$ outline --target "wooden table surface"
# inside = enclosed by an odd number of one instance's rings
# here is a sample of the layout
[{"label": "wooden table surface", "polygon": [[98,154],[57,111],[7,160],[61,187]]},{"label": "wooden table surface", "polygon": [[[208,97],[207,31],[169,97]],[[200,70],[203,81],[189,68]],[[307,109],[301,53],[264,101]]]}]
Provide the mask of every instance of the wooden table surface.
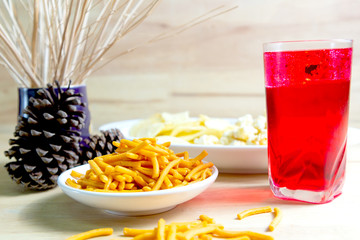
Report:
[{"label": "wooden table surface", "polygon": [[[175,112],[188,110],[194,116],[202,113],[214,117],[238,117],[248,113],[253,115],[264,114],[265,108],[262,62],[262,42],[281,40],[335,38],[354,38],[354,49],[349,126],[360,129],[360,53],[358,49],[360,37],[360,25],[359,2],[355,0],[310,1],[228,1],[229,5],[240,4],[238,9],[194,28],[169,40],[152,44],[113,62],[91,76],[86,82],[92,119],[92,128],[94,132],[103,124],[114,121],[147,117],[151,114],[164,111]],[[360,145],[349,146],[346,179],[343,194],[330,203],[318,205],[279,200],[272,196],[266,174],[220,174],[216,182],[201,195],[165,213],[140,217],[124,217],[108,214],[102,211],[82,205],[69,198],[58,188],[42,192],[24,192],[12,181],[4,168],[0,167],[0,239],[64,239],[74,234],[96,228],[113,227],[115,231],[112,237],[103,237],[98,239],[121,238],[122,227],[154,228],[159,218],[164,218],[167,222],[196,220],[200,214],[207,214],[229,229],[248,230],[269,234],[277,240],[293,240],[315,239],[320,240],[359,239],[360,233],[359,221],[360,211]],[[122,43],[125,48],[134,42],[139,43],[157,33],[165,31],[222,4],[223,0],[209,1],[193,0],[163,1],[144,24]],[[2,153],[9,148],[8,141],[13,135],[17,113],[17,86],[1,65],[0,67],[0,165],[9,161]],[[236,214],[242,210],[269,205],[281,208],[285,217],[274,232],[267,232],[267,227],[272,218],[271,213],[247,218],[242,221],[236,220]]]},{"label": "wooden table surface", "polygon": [[[42,192],[24,192],[11,180],[4,168],[0,168],[0,239],[65,239],[71,235],[96,228],[107,227],[114,227],[114,234],[110,237],[102,237],[98,239],[121,239],[123,227],[144,228],[154,228],[159,218],[163,218],[168,222],[189,221],[196,220],[202,213],[212,217],[228,229],[237,230],[249,230],[271,235],[277,240],[285,240],[292,239],[296,240],[311,239],[325,240],[338,239],[358,239],[360,232],[358,220],[359,213],[360,191],[359,185],[360,179],[360,145],[349,147],[346,181],[343,194],[330,203],[319,205],[280,200],[273,197],[269,187],[267,174],[221,174],[213,185],[197,197],[166,212],[149,216],[135,217],[126,217],[108,214],[100,210],[83,205],[69,198],[58,188]],[[263,206],[279,207],[283,212],[283,219],[274,232],[268,232],[267,227],[273,217],[270,213],[247,218],[241,221],[236,220],[236,214],[243,210]],[[11,131],[0,132],[0,140],[1,152],[7,149],[6,144]],[[1,156],[0,164],[4,165],[7,160]]]}]

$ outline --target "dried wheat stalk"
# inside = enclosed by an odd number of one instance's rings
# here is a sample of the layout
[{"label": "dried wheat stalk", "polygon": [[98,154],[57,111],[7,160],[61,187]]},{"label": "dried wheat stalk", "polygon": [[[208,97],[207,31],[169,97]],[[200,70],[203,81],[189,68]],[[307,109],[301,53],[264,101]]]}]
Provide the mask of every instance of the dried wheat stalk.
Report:
[{"label": "dried wheat stalk", "polygon": [[114,44],[122,37],[137,26],[148,16],[159,0],[111,0],[107,1],[99,0],[19,0],[15,1],[9,0],[0,0],[0,61],[8,70],[20,87],[42,87],[56,79],[63,85],[67,84],[70,79],[76,84],[82,84],[95,67]]},{"label": "dried wheat stalk", "polygon": [[[124,36],[145,20],[160,0],[34,0],[0,0],[0,62],[9,72],[19,87],[43,87],[57,79],[61,85],[67,85],[71,79],[73,84],[83,84],[90,73],[103,66],[111,60],[104,61],[105,54]],[[143,43],[144,45],[170,37],[206,20],[231,10],[220,7],[201,16],[166,33],[157,36]],[[130,52],[141,46],[137,46],[120,53],[117,57]]]}]

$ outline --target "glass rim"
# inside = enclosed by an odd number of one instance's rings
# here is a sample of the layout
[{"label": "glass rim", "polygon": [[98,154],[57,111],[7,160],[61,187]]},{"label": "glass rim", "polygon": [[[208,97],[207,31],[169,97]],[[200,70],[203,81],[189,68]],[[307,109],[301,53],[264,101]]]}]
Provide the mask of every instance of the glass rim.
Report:
[{"label": "glass rim", "polygon": [[348,48],[352,48],[353,44],[353,40],[349,39],[329,39],[327,40],[302,40],[286,41],[282,41],[268,42],[263,44],[263,51],[266,52],[274,52],[287,51],[308,50],[331,49]]}]

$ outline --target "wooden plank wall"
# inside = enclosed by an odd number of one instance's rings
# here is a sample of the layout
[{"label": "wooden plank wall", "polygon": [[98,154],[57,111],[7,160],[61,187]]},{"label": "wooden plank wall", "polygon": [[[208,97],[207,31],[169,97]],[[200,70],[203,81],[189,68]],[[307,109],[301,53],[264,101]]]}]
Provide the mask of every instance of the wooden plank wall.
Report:
[{"label": "wooden plank wall", "polygon": [[[163,0],[144,23],[120,41],[110,55],[113,56],[125,50],[139,45],[143,46],[135,51],[119,58],[92,74],[87,81],[89,99],[94,129],[107,122],[135,118],[146,117],[156,112],[166,111],[175,112],[188,110],[195,116],[201,113],[216,117],[236,117],[249,113],[255,115],[264,114],[265,104],[262,47],[263,42],[284,40],[346,38],[354,40],[353,70],[352,77],[350,125],[360,128],[360,0],[251,0]],[[1,80],[0,85],[0,122],[15,126],[17,101],[16,86],[4,69],[0,67]],[[207,21],[173,37],[158,42],[143,45],[147,41],[158,34],[170,31],[176,27],[222,5],[229,7],[238,6],[235,10]]]}]

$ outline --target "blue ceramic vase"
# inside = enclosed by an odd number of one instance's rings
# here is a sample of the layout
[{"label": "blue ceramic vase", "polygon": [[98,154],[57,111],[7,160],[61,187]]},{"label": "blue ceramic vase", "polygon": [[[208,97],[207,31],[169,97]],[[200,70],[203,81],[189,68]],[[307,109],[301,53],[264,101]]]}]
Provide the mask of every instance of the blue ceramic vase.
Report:
[{"label": "blue ceramic vase", "polygon": [[[84,138],[88,138],[90,135],[90,126],[91,118],[89,110],[89,106],[88,102],[86,86],[84,85],[76,85],[74,86],[70,86],[70,90],[71,89],[76,93],[78,93],[82,94],[81,100],[85,105],[85,107],[79,107],[85,114],[86,115],[84,128],[81,129],[81,136],[84,140]],[[19,116],[24,116],[24,112],[23,114],[24,109],[28,106],[29,100],[30,98],[35,96],[36,92],[42,88],[18,88],[19,104],[19,110],[18,112]],[[63,87],[60,89],[64,90],[68,89],[68,87]],[[55,92],[59,92],[57,88],[54,88]]]}]

